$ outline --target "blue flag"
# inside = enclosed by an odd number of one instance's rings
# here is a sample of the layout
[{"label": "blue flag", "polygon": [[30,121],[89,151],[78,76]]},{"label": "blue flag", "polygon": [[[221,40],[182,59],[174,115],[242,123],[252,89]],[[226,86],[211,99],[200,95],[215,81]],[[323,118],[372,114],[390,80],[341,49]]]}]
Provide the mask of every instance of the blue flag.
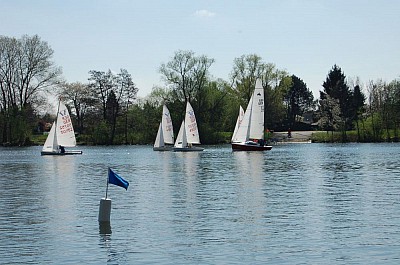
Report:
[{"label": "blue flag", "polygon": [[112,171],[110,167],[108,173],[108,183],[109,183],[125,188],[127,191],[128,185],[129,187],[129,182],[125,180],[117,174]]}]

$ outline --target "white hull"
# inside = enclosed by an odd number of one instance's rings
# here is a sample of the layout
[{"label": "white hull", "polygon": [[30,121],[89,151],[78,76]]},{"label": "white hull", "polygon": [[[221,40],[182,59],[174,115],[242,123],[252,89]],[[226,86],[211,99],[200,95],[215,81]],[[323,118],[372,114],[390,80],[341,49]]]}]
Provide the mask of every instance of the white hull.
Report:
[{"label": "white hull", "polygon": [[153,151],[171,151],[173,150],[173,146],[171,145],[169,146],[157,147],[153,147]]}]

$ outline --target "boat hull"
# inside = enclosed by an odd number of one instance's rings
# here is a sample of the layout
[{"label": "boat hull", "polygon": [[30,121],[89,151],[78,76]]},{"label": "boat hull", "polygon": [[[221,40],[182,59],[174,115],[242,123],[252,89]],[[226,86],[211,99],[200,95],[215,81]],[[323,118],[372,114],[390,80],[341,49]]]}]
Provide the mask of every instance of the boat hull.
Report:
[{"label": "boat hull", "polygon": [[174,147],[173,150],[175,152],[194,152],[203,151],[204,149],[204,148],[192,146],[193,147]]},{"label": "boat hull", "polygon": [[80,150],[71,150],[69,151],[65,151],[64,153],[58,152],[45,151],[41,151],[41,154],[42,156],[45,155],[62,156],[67,155],[81,155],[82,153],[82,151]]},{"label": "boat hull", "polygon": [[162,147],[153,147],[153,151],[172,151],[173,149],[173,147],[171,146],[164,146]]},{"label": "boat hull", "polygon": [[232,143],[232,150],[235,151],[267,151],[272,149],[272,146],[264,145],[263,146],[259,145],[250,144],[240,143]]}]

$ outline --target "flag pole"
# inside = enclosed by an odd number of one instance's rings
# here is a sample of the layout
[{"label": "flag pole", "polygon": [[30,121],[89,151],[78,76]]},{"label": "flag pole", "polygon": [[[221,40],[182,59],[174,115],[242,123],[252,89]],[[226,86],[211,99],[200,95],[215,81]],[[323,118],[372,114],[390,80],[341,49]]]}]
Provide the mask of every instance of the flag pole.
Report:
[{"label": "flag pole", "polygon": [[[100,201],[99,212],[98,220],[100,224],[104,223],[104,222],[108,223],[110,222],[111,204],[111,200],[107,198],[108,192],[109,176],[107,176],[107,181],[106,194],[104,199],[103,197]],[[110,172],[110,167],[109,170]]]},{"label": "flag pole", "polygon": [[107,199],[108,191],[109,182],[109,178],[110,168],[108,168],[107,181],[106,192],[105,199]]}]

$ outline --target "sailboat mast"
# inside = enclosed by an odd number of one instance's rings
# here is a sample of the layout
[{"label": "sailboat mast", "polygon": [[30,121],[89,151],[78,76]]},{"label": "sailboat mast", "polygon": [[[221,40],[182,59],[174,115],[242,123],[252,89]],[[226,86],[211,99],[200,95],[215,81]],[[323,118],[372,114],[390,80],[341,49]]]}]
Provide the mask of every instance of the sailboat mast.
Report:
[{"label": "sailboat mast", "polygon": [[60,104],[61,100],[59,99],[58,105],[57,108],[57,112],[55,121],[53,125],[54,126],[55,126],[53,142],[53,150],[56,149],[58,149],[57,131],[57,129],[58,124],[57,123],[59,114]]}]

